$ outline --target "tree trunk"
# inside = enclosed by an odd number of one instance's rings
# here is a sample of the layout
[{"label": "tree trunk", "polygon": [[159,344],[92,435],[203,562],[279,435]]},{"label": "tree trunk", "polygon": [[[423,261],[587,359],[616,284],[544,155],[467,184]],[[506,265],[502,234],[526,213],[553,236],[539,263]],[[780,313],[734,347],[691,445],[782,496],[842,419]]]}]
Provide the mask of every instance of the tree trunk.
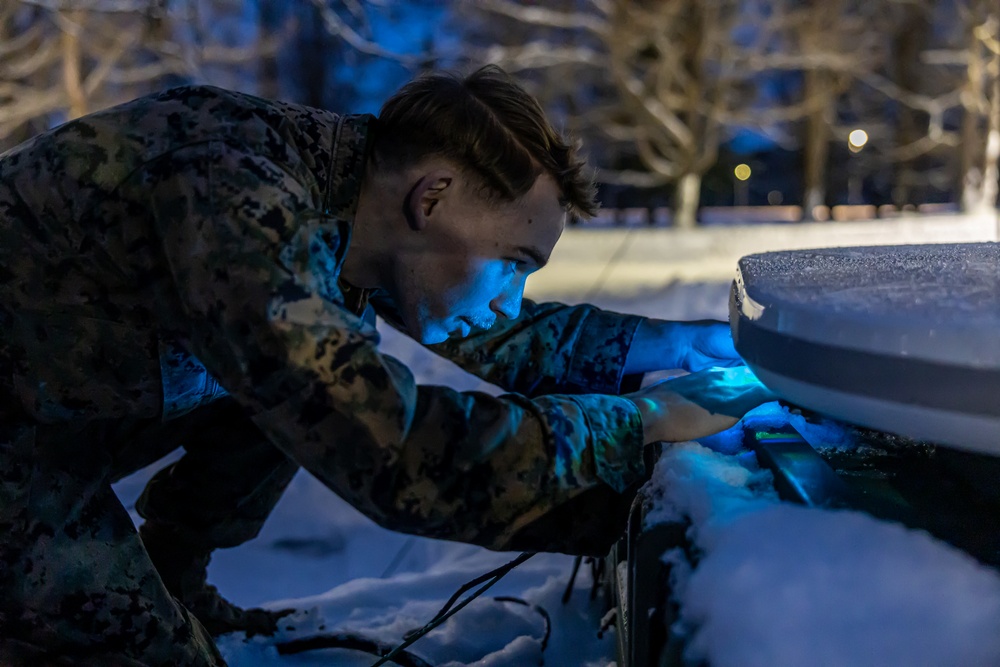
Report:
[{"label": "tree trunk", "polygon": [[805,99],[810,100],[820,99],[809,112],[805,120],[803,221],[811,221],[816,219],[814,213],[815,208],[825,204],[826,196],[826,166],[828,158],[830,137],[829,126],[830,107],[832,103],[830,96],[830,86],[825,72],[809,69],[805,71]]},{"label": "tree trunk", "polygon": [[982,181],[978,205],[975,212],[986,214],[995,211],[998,204],[998,191],[1000,191],[1000,53],[996,53],[993,58],[993,69],[995,73],[993,78],[989,103],[989,115],[987,127],[987,137],[983,163]]},{"label": "tree trunk", "polygon": [[[919,93],[926,73],[920,64],[921,52],[930,39],[931,25],[928,6],[922,2],[908,6],[904,19],[897,29],[893,45],[892,56],[898,85],[904,90],[913,93]],[[927,134],[927,113],[901,104],[898,112],[899,118],[896,124],[896,147],[912,145]],[[900,207],[914,203],[912,188],[913,176],[920,168],[918,158],[899,160],[894,167],[894,187],[892,193],[892,203]]]},{"label": "tree trunk", "polygon": [[673,225],[678,228],[690,229],[697,225],[697,213],[700,200],[701,174],[695,173],[685,173],[678,181],[674,197],[674,212]]},{"label": "tree trunk", "polygon": [[300,10],[301,20],[297,27],[296,59],[298,63],[299,76],[298,81],[300,91],[298,96],[303,104],[317,108],[326,108],[326,96],[329,91],[329,66],[344,57],[343,46],[335,43],[329,36],[320,12],[312,3],[302,3]]},{"label": "tree trunk", "polygon": [[70,25],[63,25],[61,38],[63,62],[63,81],[69,104],[67,121],[87,114],[89,110],[85,92],[82,83],[82,70],[80,42],[80,35],[83,31],[84,13],[78,10],[63,13],[66,22]]},{"label": "tree trunk", "polygon": [[970,43],[968,58],[967,77],[962,97],[964,104],[961,126],[961,134],[959,158],[959,168],[956,181],[959,202],[963,211],[969,213],[979,210],[982,206],[984,175],[983,165],[985,142],[980,126],[982,118],[978,107],[983,97],[984,64],[979,51],[977,38],[971,32],[968,36]]},{"label": "tree trunk", "polygon": [[[962,118],[962,139],[959,145],[959,200],[965,213],[982,213],[990,211],[996,205],[997,189],[997,157],[1000,128],[997,128],[998,80],[995,76],[987,88],[986,79],[990,69],[979,45],[979,39],[973,34],[969,34],[969,60],[965,90],[963,95],[965,106]],[[991,58],[993,67],[1000,68],[1000,54]],[[986,111],[985,128],[981,127],[983,118],[981,110],[985,101]]]},{"label": "tree trunk", "polygon": [[279,88],[279,72],[277,50],[271,47],[270,43],[283,16],[281,6],[274,0],[260,0],[258,26],[258,51],[261,55],[259,60],[258,69],[259,74],[258,87],[259,95],[266,99],[277,99],[281,97],[281,92]]}]

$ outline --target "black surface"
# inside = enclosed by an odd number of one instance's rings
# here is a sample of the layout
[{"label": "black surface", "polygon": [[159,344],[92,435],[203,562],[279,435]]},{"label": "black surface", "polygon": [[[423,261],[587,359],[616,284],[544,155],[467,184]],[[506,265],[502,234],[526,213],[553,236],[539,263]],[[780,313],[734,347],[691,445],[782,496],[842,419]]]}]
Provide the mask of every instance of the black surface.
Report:
[{"label": "black surface", "polygon": [[860,445],[854,449],[815,449],[802,439],[789,435],[790,427],[780,426],[770,430],[745,430],[745,443],[757,453],[760,465],[772,470],[779,495],[784,499],[809,505],[855,509],[884,520],[897,521],[911,528],[925,530],[940,539],[968,553],[985,565],[1000,566],[1000,458],[938,447],[864,429],[854,429]]}]

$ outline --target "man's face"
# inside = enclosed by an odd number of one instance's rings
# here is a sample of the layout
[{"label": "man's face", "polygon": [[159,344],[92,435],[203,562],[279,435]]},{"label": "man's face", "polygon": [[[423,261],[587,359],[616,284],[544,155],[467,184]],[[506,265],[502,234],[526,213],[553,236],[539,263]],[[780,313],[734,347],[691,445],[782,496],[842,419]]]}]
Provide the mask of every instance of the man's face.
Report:
[{"label": "man's face", "polygon": [[440,199],[422,210],[427,214],[426,226],[417,232],[421,236],[413,251],[402,250],[398,255],[393,284],[394,297],[406,327],[413,337],[425,344],[441,342],[450,337],[464,337],[475,331],[490,328],[500,317],[515,318],[519,313],[526,278],[546,262],[564,227],[566,214],[559,202],[559,192],[553,178],[542,174],[527,195],[515,203],[486,204],[469,185],[457,181],[449,183]]}]

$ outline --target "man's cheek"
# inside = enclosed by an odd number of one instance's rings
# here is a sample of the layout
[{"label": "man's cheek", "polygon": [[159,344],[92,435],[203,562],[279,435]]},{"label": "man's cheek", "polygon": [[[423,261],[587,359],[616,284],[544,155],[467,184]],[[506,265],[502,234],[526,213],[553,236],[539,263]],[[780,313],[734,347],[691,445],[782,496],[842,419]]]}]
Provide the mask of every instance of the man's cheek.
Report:
[{"label": "man's cheek", "polygon": [[477,304],[488,304],[503,294],[509,285],[511,277],[503,272],[498,270],[491,270],[480,273],[475,281],[471,286],[470,293],[471,301]]}]

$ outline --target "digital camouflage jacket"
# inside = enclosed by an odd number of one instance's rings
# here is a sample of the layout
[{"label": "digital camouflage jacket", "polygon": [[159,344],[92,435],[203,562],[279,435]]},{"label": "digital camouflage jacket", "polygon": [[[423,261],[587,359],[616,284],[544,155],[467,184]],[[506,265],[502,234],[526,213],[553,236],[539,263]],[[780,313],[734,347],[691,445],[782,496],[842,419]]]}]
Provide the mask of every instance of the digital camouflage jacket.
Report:
[{"label": "digital camouflage jacket", "polygon": [[[14,399],[3,417],[51,423],[134,416],[176,416],[228,391],[276,446],[349,502],[388,528],[497,547],[601,552],[620,528],[620,493],[643,475],[642,430],[636,406],[617,395],[626,353],[640,318],[609,313],[587,306],[524,303],[520,316],[479,334],[431,348],[510,393],[499,397],[417,384],[405,365],[379,351],[379,335],[339,285],[364,167],[371,116],[346,116],[208,87],[184,87],[153,95],[67,123],[0,156],[0,391]],[[391,305],[373,298],[374,307],[392,320]]]}]

